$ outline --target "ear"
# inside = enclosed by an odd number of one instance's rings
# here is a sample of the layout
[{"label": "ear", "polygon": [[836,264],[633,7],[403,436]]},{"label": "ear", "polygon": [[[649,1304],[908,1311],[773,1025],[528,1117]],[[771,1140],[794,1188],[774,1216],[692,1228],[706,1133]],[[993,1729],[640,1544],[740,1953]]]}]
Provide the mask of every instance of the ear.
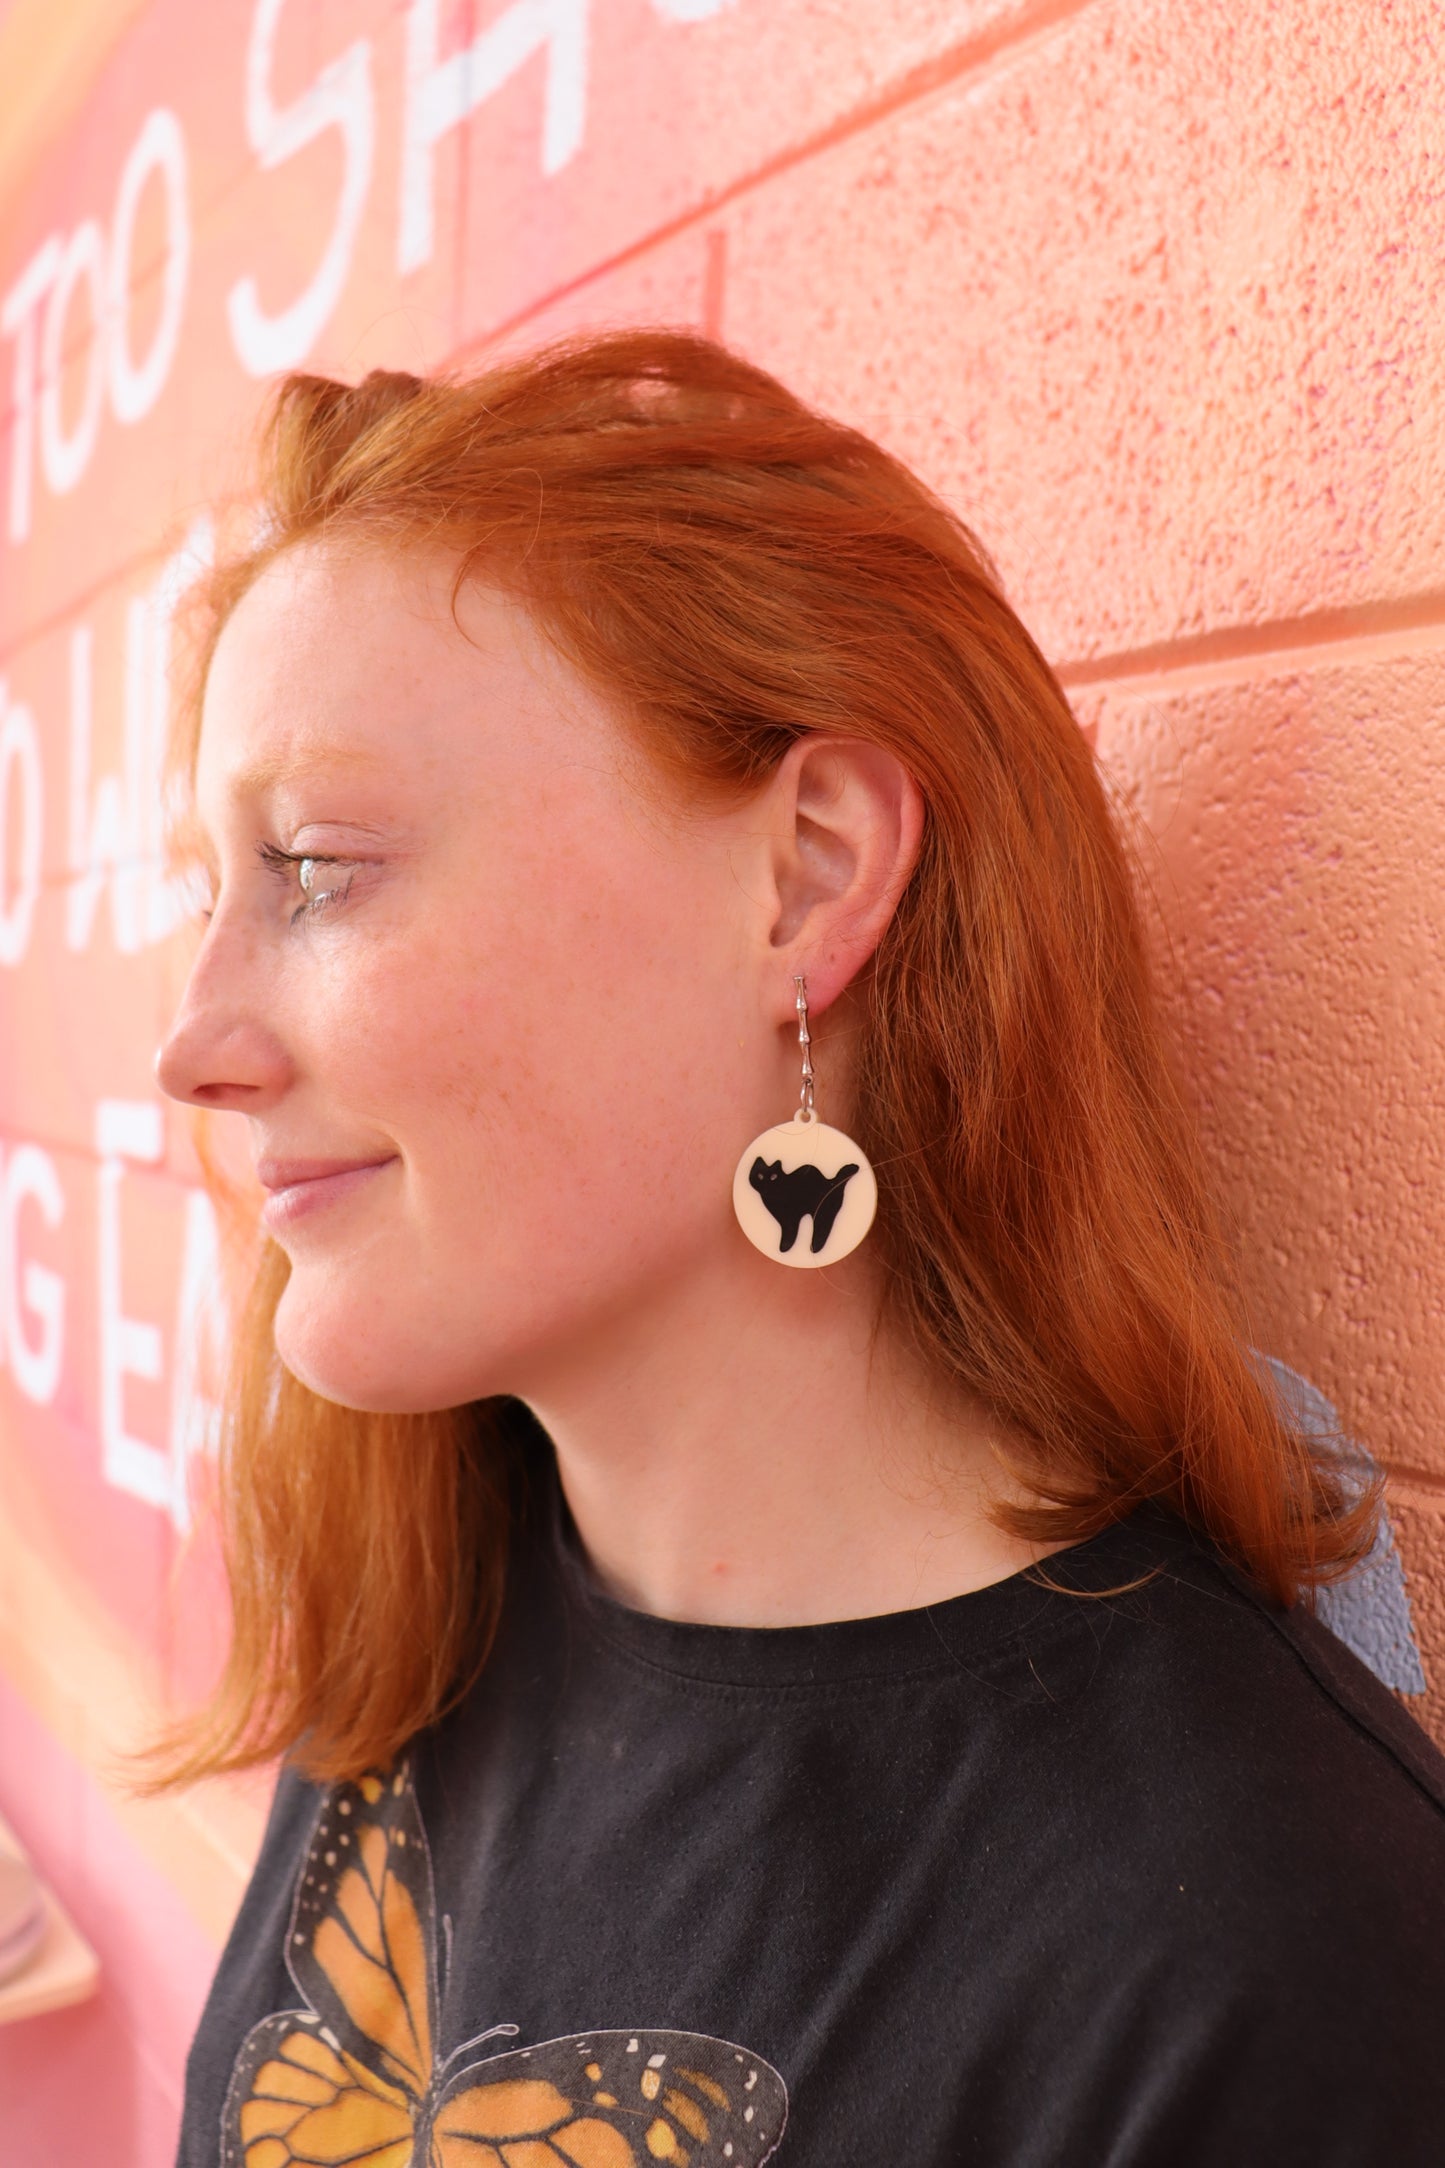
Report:
[{"label": "ear", "polygon": [[780,1016],[792,1007],[792,973],[806,973],[810,1010],[821,1015],[872,956],[890,920],[916,863],[923,831],[924,805],[916,780],[894,754],[867,741],[810,733],[796,740],[772,777],[769,816],[769,943],[779,964]]}]

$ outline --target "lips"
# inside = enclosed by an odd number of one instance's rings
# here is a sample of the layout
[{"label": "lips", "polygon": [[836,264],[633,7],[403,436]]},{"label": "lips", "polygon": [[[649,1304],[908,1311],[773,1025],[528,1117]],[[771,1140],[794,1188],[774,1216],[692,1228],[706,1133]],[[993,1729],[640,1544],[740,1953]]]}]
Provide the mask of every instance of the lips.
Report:
[{"label": "lips", "polygon": [[257,1165],[257,1177],[270,1194],[261,1215],[264,1224],[274,1233],[349,1197],[396,1161],[395,1153],[368,1160],[313,1159],[301,1160],[262,1159]]},{"label": "lips", "polygon": [[256,1163],[256,1174],[261,1184],[272,1193],[317,1180],[327,1180],[339,1175],[384,1164],[395,1155],[385,1154],[364,1158],[335,1158],[285,1159],[264,1156]]}]

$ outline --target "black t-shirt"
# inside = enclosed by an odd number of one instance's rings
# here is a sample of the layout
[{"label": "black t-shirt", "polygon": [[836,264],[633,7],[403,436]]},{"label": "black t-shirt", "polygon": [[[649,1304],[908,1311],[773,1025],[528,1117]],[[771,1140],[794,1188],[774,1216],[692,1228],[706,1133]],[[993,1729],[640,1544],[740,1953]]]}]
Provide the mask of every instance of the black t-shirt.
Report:
[{"label": "black t-shirt", "polygon": [[1445,2158],[1445,1763],[1366,1669],[1305,1612],[1273,1613],[1177,1521],[1152,1508],[1034,1571],[923,1610],[812,1627],[754,1631],[679,1624],[627,1611],[596,1595],[566,1543],[538,1534],[518,1556],[497,1648],[478,1686],[390,1772],[324,1793],[286,1774],[189,2060],[182,2168],[288,2168],[295,2161],[420,2168],[649,2168],[656,2161],[804,2168],[1359,2168],[1437,2168]]}]

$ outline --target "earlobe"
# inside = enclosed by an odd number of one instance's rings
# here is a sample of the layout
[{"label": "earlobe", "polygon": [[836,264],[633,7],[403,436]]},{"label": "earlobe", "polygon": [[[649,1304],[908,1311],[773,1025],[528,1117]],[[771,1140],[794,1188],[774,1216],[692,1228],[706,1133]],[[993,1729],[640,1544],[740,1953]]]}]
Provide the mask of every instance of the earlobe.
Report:
[{"label": "earlobe", "polygon": [[916,862],[923,826],[923,800],[915,780],[896,755],[868,741],[808,734],[792,746],[773,779],[779,798],[772,867],[778,907],[770,931],[771,946],[791,967],[806,968],[813,1007],[820,1014],[863,967],[881,939]]}]

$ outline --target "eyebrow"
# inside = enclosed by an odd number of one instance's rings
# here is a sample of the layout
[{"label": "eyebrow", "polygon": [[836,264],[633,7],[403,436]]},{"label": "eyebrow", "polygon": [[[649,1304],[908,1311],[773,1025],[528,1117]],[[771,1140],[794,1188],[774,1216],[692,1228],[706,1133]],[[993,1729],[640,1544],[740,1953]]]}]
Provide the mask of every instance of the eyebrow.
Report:
[{"label": "eyebrow", "polygon": [[359,770],[373,771],[385,765],[380,755],[357,751],[341,755],[328,749],[256,759],[228,773],[225,779],[228,792],[239,797],[261,797],[282,783],[328,775],[341,779]]},{"label": "eyebrow", "polygon": [[[227,794],[243,801],[263,797],[280,784],[328,776],[339,779],[361,770],[372,773],[387,766],[381,755],[361,752],[339,754],[327,748],[293,755],[254,759],[225,775]],[[220,858],[209,830],[196,809],[193,787],[185,813],[171,823],[169,856],[176,863],[199,863],[214,876]],[[389,827],[349,821],[329,824],[382,836]]]}]

